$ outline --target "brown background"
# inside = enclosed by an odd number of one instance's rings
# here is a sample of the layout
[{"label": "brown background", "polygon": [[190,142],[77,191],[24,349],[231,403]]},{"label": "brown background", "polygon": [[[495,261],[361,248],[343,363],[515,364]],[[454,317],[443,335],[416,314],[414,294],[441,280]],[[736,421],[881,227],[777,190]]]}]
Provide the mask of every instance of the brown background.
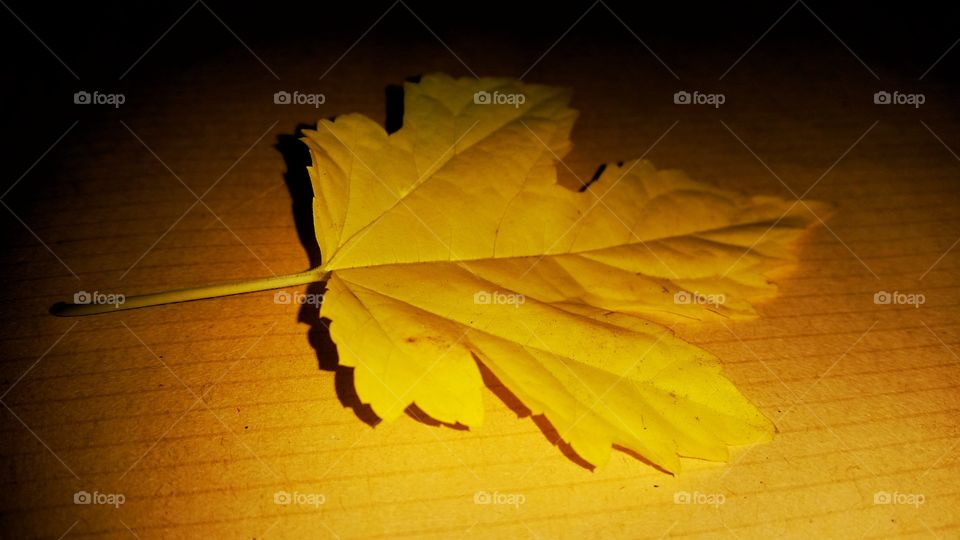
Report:
[{"label": "brown background", "polygon": [[[956,120],[957,12],[915,6],[911,11],[807,4],[639,10],[616,3],[556,7],[485,4],[458,11],[413,2],[337,8],[320,5],[253,9],[201,3],[137,10],[121,5],[75,6],[53,18],[41,7],[10,4],[1,23],[11,42],[3,87],[7,121],[3,204],[2,398],[2,535],[7,537],[609,537],[714,536],[957,537],[960,382],[958,298],[960,130]],[[721,357],[726,373],[780,428],[773,443],[735,451],[730,465],[687,461],[680,477],[670,477],[621,452],[593,473],[566,457],[529,418],[520,419],[490,392],[485,425],[469,432],[434,426],[407,417],[373,428],[351,398],[351,383],[312,308],[274,304],[273,292],[75,320],[53,318],[47,308],[80,290],[133,293],[301,270],[320,261],[311,236],[304,153],[294,139],[298,127],[338,113],[361,112],[382,122],[402,80],[426,72],[521,76],[527,81],[572,86],[580,116],[567,166],[587,180],[599,163],[645,156],[660,167],[683,168],[697,179],[749,192],[812,197],[837,204],[837,214],[809,238],[800,267],[757,321],[686,326],[677,333]],[[718,109],[673,105],[672,93],[680,89],[725,93],[728,102]],[[72,93],[82,90],[125,93],[121,108],[72,105]],[[875,91],[923,92],[927,101],[921,108],[874,105]],[[275,91],[323,92],[327,102],[318,109],[272,103]],[[918,307],[873,304],[880,290],[924,293],[927,302]],[[121,507],[74,505],[76,491],[125,494]],[[323,494],[321,506],[273,504],[276,491]],[[521,506],[474,504],[478,490],[524,496]],[[923,505],[875,505],[877,491],[923,495]],[[674,504],[678,491],[724,495],[720,506]]]}]

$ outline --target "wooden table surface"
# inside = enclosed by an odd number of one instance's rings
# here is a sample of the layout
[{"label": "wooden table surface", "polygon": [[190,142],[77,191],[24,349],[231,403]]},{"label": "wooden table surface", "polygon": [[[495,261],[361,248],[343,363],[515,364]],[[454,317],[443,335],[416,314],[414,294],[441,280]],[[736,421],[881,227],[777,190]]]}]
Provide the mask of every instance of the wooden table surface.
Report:
[{"label": "wooden table surface", "polygon": [[[127,103],[116,109],[84,110],[50,125],[31,160],[53,145],[38,168],[22,176],[3,219],[2,386],[2,536],[70,538],[535,537],[960,537],[960,316],[960,246],[960,128],[950,87],[896,72],[873,75],[838,44],[829,51],[834,63],[795,62],[788,51],[759,47],[717,82],[736,54],[673,77],[639,47],[624,54],[624,78],[612,77],[608,52],[556,50],[526,77],[531,81],[571,86],[580,113],[568,166],[588,178],[599,163],[647,155],[659,167],[682,168],[698,179],[742,191],[829,200],[838,211],[805,242],[800,266],[755,321],[685,325],[676,333],[718,355],[729,378],[778,425],[779,435],[769,444],[735,449],[729,465],[685,460],[683,474],[671,477],[620,451],[600,470],[588,471],[552,444],[551,433],[487,392],[485,425],[468,431],[429,425],[408,417],[371,427],[369,413],[354,402],[349,372],[336,367],[335,351],[313,307],[277,304],[271,292],[78,319],[55,318],[46,310],[80,290],[134,294],[182,286],[298,271],[318,262],[309,239],[309,191],[302,168],[305,157],[292,139],[298,125],[357,111],[384,120],[386,87],[425,70],[468,75],[466,66],[437,43],[413,48],[385,63],[377,46],[360,45],[320,81],[316,78],[343,50],[325,50],[315,62],[257,49],[266,66],[236,43],[219,57],[181,71],[151,67],[149,56],[131,71]],[[462,59],[479,74],[520,75],[533,59],[525,57],[494,64],[469,47]],[[674,106],[670,95],[683,88],[725,92],[728,101],[720,108]],[[924,92],[928,102],[920,107],[874,105],[871,94],[881,89]],[[273,92],[298,89],[326,94],[322,107],[274,105]],[[923,294],[923,305],[884,305],[873,302],[877,291]],[[124,497],[122,506],[73,504],[78,491]],[[497,493],[514,504],[476,504],[477,492]],[[277,491],[296,495],[295,505],[274,504]],[[693,504],[676,502],[688,492]]]}]

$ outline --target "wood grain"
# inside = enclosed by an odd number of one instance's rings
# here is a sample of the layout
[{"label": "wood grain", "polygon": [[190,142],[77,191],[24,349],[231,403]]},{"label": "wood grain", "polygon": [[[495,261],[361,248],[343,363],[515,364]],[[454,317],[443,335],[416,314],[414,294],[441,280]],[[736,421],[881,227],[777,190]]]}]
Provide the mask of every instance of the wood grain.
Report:
[{"label": "wood grain", "polygon": [[[534,80],[574,86],[576,107],[583,111],[568,166],[587,179],[600,161],[646,156],[660,166],[684,168],[698,179],[750,192],[790,196],[790,190],[837,205],[835,216],[812,233],[797,272],[780,283],[782,293],[755,321],[687,325],[676,332],[721,357],[726,374],[777,424],[780,434],[769,444],[737,449],[729,465],[686,461],[684,473],[671,477],[620,451],[606,467],[591,473],[565,455],[537,425],[488,392],[484,427],[468,431],[430,425],[409,417],[372,427],[351,407],[349,373],[336,369],[336,357],[314,308],[274,303],[272,292],[74,320],[53,318],[46,309],[80,290],[136,294],[174,287],[302,270],[314,262],[299,238],[293,208],[303,208],[283,180],[296,152],[283,156],[274,145],[317,117],[357,111],[384,118],[383,88],[421,70],[464,71],[443,49],[413,51],[386,65],[361,46],[351,61],[325,79],[289,76],[279,83],[241,50],[162,84],[134,84],[128,106],[81,122],[45,159],[49,166],[27,176],[3,218],[2,388],[3,536],[16,537],[306,537],[373,538],[526,537],[955,537],[960,536],[960,391],[960,285],[958,275],[960,132],[946,89],[929,86],[928,105],[918,110],[872,105],[876,82],[847,58],[823,77],[827,91],[804,88],[804,71],[785,81],[746,60],[725,82],[728,104],[717,110],[677,108],[669,99],[678,84],[654,65],[641,93],[606,82],[603,63],[576,57],[582,72],[572,76],[561,57],[545,59]],[[310,88],[328,95],[323,109],[274,106],[270,96],[279,88]],[[877,291],[921,292],[927,301],[918,307],[874,304]],[[79,491],[124,494],[122,506],[75,505],[72,497]],[[921,505],[873,503],[877,492],[922,495]],[[477,492],[517,495],[523,504],[475,504]],[[676,504],[680,492],[708,498],[723,504]],[[298,73],[295,58],[270,61],[278,73]],[[275,505],[280,491],[307,496],[303,504]],[[292,192],[303,194],[301,171],[291,171]],[[73,122],[50,127],[50,143]]]}]

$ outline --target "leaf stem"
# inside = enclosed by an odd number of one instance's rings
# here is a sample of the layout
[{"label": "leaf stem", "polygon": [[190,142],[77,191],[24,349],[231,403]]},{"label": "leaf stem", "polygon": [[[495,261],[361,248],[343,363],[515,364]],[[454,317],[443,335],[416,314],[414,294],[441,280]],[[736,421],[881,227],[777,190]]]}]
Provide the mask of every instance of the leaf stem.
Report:
[{"label": "leaf stem", "polygon": [[58,316],[82,316],[168,304],[248,293],[326,281],[331,273],[322,271],[319,266],[300,273],[260,278],[235,282],[209,285],[128,297],[115,304],[75,304],[60,302],[51,307],[51,314]]}]

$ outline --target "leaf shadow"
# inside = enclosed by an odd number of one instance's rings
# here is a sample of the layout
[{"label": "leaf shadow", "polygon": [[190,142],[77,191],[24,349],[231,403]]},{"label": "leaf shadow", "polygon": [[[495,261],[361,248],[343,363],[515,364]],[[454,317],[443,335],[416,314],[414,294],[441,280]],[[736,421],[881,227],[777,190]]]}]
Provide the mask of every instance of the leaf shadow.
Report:
[{"label": "leaf shadow", "polygon": [[[310,267],[319,266],[322,262],[322,255],[315,237],[313,214],[313,189],[307,168],[311,163],[310,151],[301,140],[304,130],[315,129],[312,124],[298,123],[291,132],[279,135],[274,147],[283,157],[286,169],[283,177],[291,199],[291,209],[298,238],[307,254]],[[322,318],[315,305],[303,304],[298,313],[298,321],[309,325],[308,341],[317,353],[318,367],[322,370],[334,373],[334,381],[337,398],[343,406],[352,409],[359,419],[370,426],[376,426],[381,420],[369,405],[362,402],[355,389],[353,368],[340,365],[336,347],[329,334],[329,321]],[[404,100],[403,85],[390,85],[385,88],[386,111],[385,126],[389,134],[402,128]],[[404,411],[412,418],[427,425],[448,427],[452,429],[465,430],[469,428],[461,424],[449,424],[433,419],[413,403]],[[325,291],[325,283],[314,283],[307,286],[307,294],[322,295]],[[408,77],[407,82],[419,82],[420,75]]]},{"label": "leaf shadow", "polygon": [[521,419],[529,416],[534,423],[552,445],[557,447],[566,457],[576,464],[590,471],[594,471],[596,467],[577,454],[570,444],[563,440],[560,434],[544,415],[534,415],[530,409],[523,404],[521,400],[506,387],[480,360],[475,358],[476,362],[480,370],[484,385]]},{"label": "leaf shadow", "polygon": [[[596,466],[582,458],[562,437],[559,432],[544,415],[535,415],[508,389],[496,377],[480,360],[475,357],[481,373],[485,386],[521,419],[529,416],[551,444],[555,446],[569,459],[576,464],[592,472],[596,470]],[[615,443],[613,448],[627,454],[641,462],[662,472],[670,475],[674,474],[649,460],[641,454]]]},{"label": "leaf shadow", "polygon": [[[283,156],[286,169],[283,177],[291,199],[291,209],[298,238],[307,255],[310,267],[319,266],[322,262],[322,255],[315,237],[313,214],[313,188],[307,169],[311,162],[309,150],[301,140],[304,130],[314,129],[310,124],[296,124],[292,132],[279,135],[274,148]],[[344,407],[352,409],[359,420],[371,426],[377,425],[381,420],[369,405],[362,402],[355,389],[353,368],[340,365],[336,347],[329,334],[329,321],[321,317],[316,305],[304,303],[298,313],[298,322],[309,325],[308,340],[317,354],[318,366],[321,370],[333,373],[335,390],[338,399]],[[403,100],[402,86],[390,85],[385,91],[388,106],[387,125],[395,131],[401,127]],[[458,430],[465,430],[469,428],[461,424],[449,424],[433,419],[413,403],[404,411],[413,419],[431,426],[444,426]],[[307,286],[307,294],[319,297],[325,292],[325,283],[313,283]]]},{"label": "leaf shadow", "polygon": [[[291,208],[298,237],[306,252],[311,267],[319,266],[322,261],[319,246],[314,235],[313,208],[313,190],[307,169],[311,162],[308,148],[300,140],[304,130],[314,128],[306,124],[297,124],[292,133],[279,135],[275,147],[283,157],[286,168],[284,179],[292,201]],[[322,319],[316,305],[304,303],[298,313],[298,321],[309,325],[308,341],[317,353],[318,366],[321,370],[333,372],[336,395],[343,406],[352,409],[358,418],[369,425],[374,426],[381,421],[369,405],[364,404],[356,393],[352,368],[340,366],[335,344],[330,339],[328,322]],[[325,283],[313,283],[307,286],[307,294],[322,295],[325,290]]]},{"label": "leaf shadow", "polygon": [[[309,150],[301,141],[304,129],[314,129],[312,125],[300,123],[291,133],[279,135],[275,147],[283,157],[286,168],[284,179],[292,200],[291,208],[298,237],[306,252],[311,268],[322,264],[322,255],[315,237],[313,214],[313,188],[307,169],[311,162]],[[309,325],[308,339],[317,354],[318,368],[334,373],[335,390],[338,399],[344,407],[351,408],[358,419],[371,426],[376,426],[381,420],[370,406],[362,402],[355,389],[353,368],[340,365],[338,353],[329,333],[329,320],[323,319],[317,306],[304,303],[298,313],[298,321]],[[571,461],[592,472],[596,467],[578,455],[544,415],[535,415],[513,393],[509,391],[483,363],[475,357],[484,385],[520,418],[530,417],[549,442],[556,447]],[[390,85],[385,88],[386,110],[385,127],[389,134],[402,128],[403,108],[403,86]],[[411,404],[404,412],[414,420],[430,426],[443,426],[457,430],[469,430],[467,426],[442,422],[431,417],[415,404]],[[325,283],[313,283],[307,286],[307,294],[322,295],[325,291]],[[651,463],[638,454],[619,448],[642,461]],[[420,76],[412,76],[406,81],[417,82]]]}]

